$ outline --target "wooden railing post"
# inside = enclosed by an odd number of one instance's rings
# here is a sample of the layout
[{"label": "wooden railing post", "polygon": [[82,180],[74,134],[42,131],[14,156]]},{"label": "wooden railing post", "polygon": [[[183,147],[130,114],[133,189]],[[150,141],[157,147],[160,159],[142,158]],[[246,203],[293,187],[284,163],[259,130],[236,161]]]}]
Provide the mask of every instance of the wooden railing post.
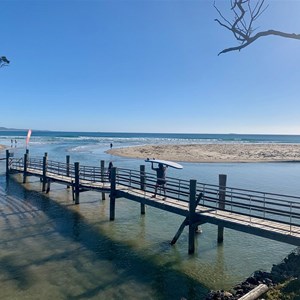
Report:
[{"label": "wooden railing post", "polygon": [[[140,165],[140,187],[143,192],[145,189],[145,183],[146,179],[145,172],[145,165]],[[145,213],[145,204],[143,203],[141,203],[141,214],[144,215]]]},{"label": "wooden railing post", "polygon": [[194,223],[195,219],[196,201],[196,187],[197,181],[195,180],[190,180],[190,186],[189,190],[190,194],[189,199],[189,239],[188,252],[189,254],[193,254],[195,251],[195,227]]},{"label": "wooden railing post", "polygon": [[47,175],[47,159],[48,157],[46,152],[43,158],[43,166],[42,181],[42,192],[45,192],[46,191]]},{"label": "wooden railing post", "polygon": [[[100,168],[101,178],[101,182],[104,183],[105,166],[105,161],[103,160],[101,160],[100,163]],[[105,200],[105,194],[106,193],[102,192],[102,200]]]},{"label": "wooden railing post", "polygon": [[6,150],[6,176],[10,175],[9,174],[9,162],[10,154],[9,150]]},{"label": "wooden railing post", "polygon": [[[227,175],[223,174],[220,174],[219,177],[219,209],[223,210],[224,208],[225,210],[225,203],[226,187]],[[222,243],[224,239],[224,227],[220,225],[218,225],[218,237],[217,239],[218,243]]]},{"label": "wooden railing post", "polygon": [[[70,155],[66,155],[66,176],[69,177],[70,175]],[[70,185],[67,185],[67,188],[70,188]]]},{"label": "wooden railing post", "polygon": [[111,181],[110,198],[110,220],[114,220],[115,218],[115,208],[116,190],[116,167],[113,167],[111,170]]},{"label": "wooden railing post", "polygon": [[75,172],[75,184],[74,188],[75,198],[75,204],[79,204],[79,193],[80,181],[79,179],[80,175],[79,162],[75,162],[74,164]]},{"label": "wooden railing post", "polygon": [[26,152],[24,155],[24,163],[23,178],[23,183],[26,183],[27,172],[28,160],[28,156],[29,154],[27,149]]}]

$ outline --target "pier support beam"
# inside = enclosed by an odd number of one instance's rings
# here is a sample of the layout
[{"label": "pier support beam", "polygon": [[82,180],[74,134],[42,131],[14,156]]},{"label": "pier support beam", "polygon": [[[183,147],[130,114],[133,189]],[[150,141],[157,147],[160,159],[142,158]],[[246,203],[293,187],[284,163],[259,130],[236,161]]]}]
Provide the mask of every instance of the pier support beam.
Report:
[{"label": "pier support beam", "polygon": [[27,174],[28,158],[29,153],[27,149],[26,152],[24,155],[24,163],[23,178],[23,183],[26,183]]},{"label": "pier support beam", "polygon": [[189,223],[188,217],[186,217],[184,221],[183,221],[174,237],[170,243],[172,245],[174,245],[175,244],[182,233],[186,225],[187,226]]},{"label": "pier support beam", "polygon": [[189,254],[193,254],[195,251],[195,225],[194,223],[195,219],[196,199],[196,180],[190,180],[190,189],[189,208],[189,231],[188,248],[188,252]]},{"label": "pier support beam", "polygon": [[[105,162],[106,161],[102,160],[100,162],[101,181],[103,184],[105,180],[105,175],[104,177],[105,171]],[[105,194],[104,192],[100,193],[102,194],[102,200],[105,200]]]},{"label": "pier support beam", "polygon": [[116,190],[116,169],[114,166],[111,170],[111,181],[110,198],[110,220],[114,220],[115,218],[115,208]]},{"label": "pier support beam", "polygon": [[[225,209],[225,203],[226,187],[227,175],[223,174],[220,174],[219,177],[219,209]],[[218,235],[217,242],[219,243],[223,243],[224,237],[224,227],[219,225],[218,228]]]},{"label": "pier support beam", "polygon": [[43,164],[42,179],[42,192],[45,192],[46,191],[47,175],[47,162],[48,156],[46,152],[43,158]]},{"label": "pier support beam", "polygon": [[[141,190],[145,191],[145,179],[146,181],[145,172],[145,165],[140,165],[140,186]],[[144,215],[145,213],[145,204],[141,203],[141,214]]]},{"label": "pier support beam", "polygon": [[[175,244],[182,233],[185,227],[185,226],[189,225],[189,217],[190,216],[186,217],[184,221],[183,221],[174,237],[170,243],[172,245],[174,245]],[[203,193],[199,193],[196,200],[195,205],[195,210],[198,205],[203,195]],[[195,225],[194,228],[195,232],[197,233],[199,232],[198,225]]]},{"label": "pier support beam", "polygon": [[79,197],[80,189],[79,191],[80,186],[79,175],[80,175],[79,168],[79,162],[75,162],[74,164],[75,172],[75,180],[74,185],[75,183],[74,189],[75,198],[74,196],[75,204],[79,204]]}]

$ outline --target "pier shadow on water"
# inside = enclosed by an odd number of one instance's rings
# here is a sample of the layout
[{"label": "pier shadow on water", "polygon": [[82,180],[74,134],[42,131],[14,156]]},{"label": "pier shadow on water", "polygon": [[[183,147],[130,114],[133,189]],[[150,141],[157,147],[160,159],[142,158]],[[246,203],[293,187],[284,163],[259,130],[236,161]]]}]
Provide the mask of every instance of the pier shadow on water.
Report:
[{"label": "pier shadow on water", "polygon": [[158,263],[158,257],[144,256],[128,245],[117,241],[102,233],[98,226],[109,226],[108,216],[106,221],[100,220],[96,227],[88,221],[84,214],[72,209],[67,205],[51,199],[51,191],[48,197],[37,191],[28,190],[14,179],[1,176],[0,181],[0,283],[2,287],[2,299],[77,299],[179,299],[183,297],[189,300],[205,298],[208,288],[186,274],[172,268],[172,263]]}]

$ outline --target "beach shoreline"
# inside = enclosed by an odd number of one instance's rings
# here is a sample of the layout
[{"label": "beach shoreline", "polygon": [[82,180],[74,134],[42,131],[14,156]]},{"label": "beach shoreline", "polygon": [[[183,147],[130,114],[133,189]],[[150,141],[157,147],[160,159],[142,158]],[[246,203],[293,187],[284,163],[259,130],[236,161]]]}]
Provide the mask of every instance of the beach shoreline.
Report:
[{"label": "beach shoreline", "polygon": [[138,146],[110,149],[105,152],[109,154],[118,156],[143,159],[152,158],[182,162],[215,163],[220,163],[267,162],[300,162],[300,144],[278,144],[272,143],[268,144],[228,143],[216,143],[212,144],[182,144],[150,145]]}]

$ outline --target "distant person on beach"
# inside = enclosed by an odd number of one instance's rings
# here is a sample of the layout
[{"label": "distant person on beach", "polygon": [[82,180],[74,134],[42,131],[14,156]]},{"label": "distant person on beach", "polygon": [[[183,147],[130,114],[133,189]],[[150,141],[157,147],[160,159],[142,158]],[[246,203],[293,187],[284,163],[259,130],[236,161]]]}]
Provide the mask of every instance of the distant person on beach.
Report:
[{"label": "distant person on beach", "polygon": [[152,162],[151,166],[152,170],[156,171],[157,176],[157,180],[156,182],[154,196],[153,194],[152,198],[155,198],[157,193],[157,190],[159,186],[163,189],[164,193],[164,196],[166,196],[166,192],[165,187],[166,181],[165,176],[166,178],[166,169],[167,167],[160,163],[158,164],[158,168],[154,168]]},{"label": "distant person on beach", "polygon": [[114,148],[113,147],[113,144],[111,142],[110,144],[110,149]]},{"label": "distant person on beach", "polygon": [[114,163],[110,162],[108,168],[108,178],[111,183],[111,169],[113,168],[113,164]]},{"label": "distant person on beach", "polygon": [[17,147],[17,140],[15,138],[15,147]]},{"label": "distant person on beach", "polygon": [[11,147],[13,147],[13,139],[11,139]]}]

